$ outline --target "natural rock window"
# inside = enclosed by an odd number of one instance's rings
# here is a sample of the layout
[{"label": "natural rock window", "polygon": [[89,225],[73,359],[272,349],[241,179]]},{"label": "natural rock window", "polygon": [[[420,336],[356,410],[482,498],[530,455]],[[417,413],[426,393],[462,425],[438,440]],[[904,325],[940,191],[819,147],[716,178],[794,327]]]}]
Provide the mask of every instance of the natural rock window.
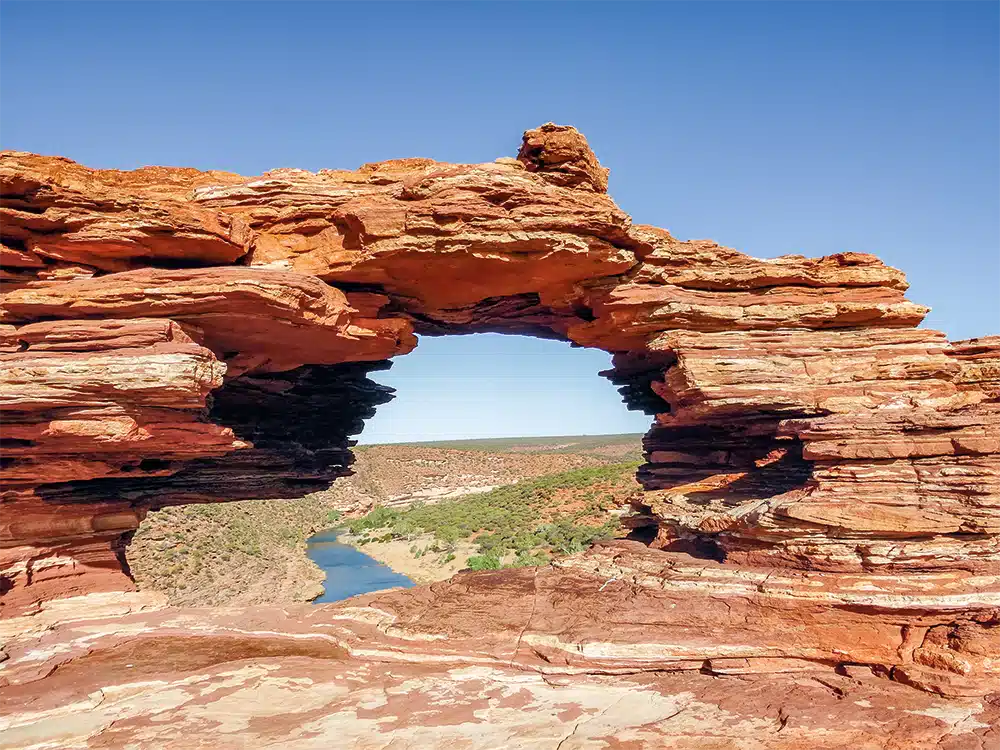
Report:
[{"label": "natural rock window", "polygon": [[[997,689],[1000,493],[1000,339],[949,342],[938,332],[917,328],[928,309],[906,299],[904,274],[861,252],[759,260],[708,241],[680,241],[662,229],[637,225],[606,195],[606,173],[576,130],[549,124],[526,133],[519,158],[472,166],[407,159],[316,173],[281,168],[258,177],[157,167],[127,173],[93,170],[65,159],[9,151],[0,156],[4,285],[1,333],[4,452],[0,562],[3,617],[18,615],[65,596],[131,588],[122,550],[149,508],[239,498],[300,496],[349,472],[349,441],[389,394],[376,380],[385,362],[414,348],[417,334],[500,332],[558,338],[614,354],[610,373],[630,405],[655,417],[639,478],[645,486],[652,548],[634,544],[577,557],[554,569],[469,577],[457,595],[380,599],[378,615],[408,623],[433,621],[455,651],[474,652],[514,631],[507,662],[603,670],[683,670],[733,674],[857,667],[946,696],[982,696]],[[434,637],[398,626],[391,636],[368,620],[339,640],[388,638],[397,653]],[[496,623],[469,622],[469,597],[504,613]],[[570,607],[559,595],[568,579],[577,595]]]}]

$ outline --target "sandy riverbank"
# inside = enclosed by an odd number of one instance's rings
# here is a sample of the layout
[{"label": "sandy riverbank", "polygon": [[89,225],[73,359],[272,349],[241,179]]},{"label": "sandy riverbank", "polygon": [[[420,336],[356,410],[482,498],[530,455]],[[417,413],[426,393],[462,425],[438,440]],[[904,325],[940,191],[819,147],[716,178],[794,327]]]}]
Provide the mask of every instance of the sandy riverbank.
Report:
[{"label": "sandy riverbank", "polygon": [[477,553],[476,546],[470,542],[459,542],[454,552],[455,559],[444,563],[445,553],[428,552],[419,557],[415,556],[411,548],[425,549],[435,542],[433,535],[427,534],[420,535],[410,540],[399,540],[358,544],[359,537],[345,532],[337,540],[352,546],[387,566],[396,572],[404,575],[419,584],[430,583],[448,579],[467,566],[468,557]]}]

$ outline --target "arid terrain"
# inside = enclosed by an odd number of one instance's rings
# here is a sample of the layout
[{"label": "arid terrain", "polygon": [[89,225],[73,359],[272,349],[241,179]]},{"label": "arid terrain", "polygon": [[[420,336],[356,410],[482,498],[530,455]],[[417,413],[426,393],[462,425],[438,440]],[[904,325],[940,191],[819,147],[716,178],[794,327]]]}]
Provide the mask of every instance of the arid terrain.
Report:
[{"label": "arid terrain", "polygon": [[[171,604],[193,606],[216,605],[285,604],[310,600],[322,592],[323,572],[305,556],[306,540],[317,530],[356,520],[375,508],[401,511],[414,505],[468,502],[473,497],[488,503],[490,491],[527,480],[590,468],[625,465],[608,488],[620,498],[608,505],[620,506],[629,492],[639,490],[633,478],[635,465],[641,456],[641,435],[497,439],[399,445],[373,445],[356,447],[355,475],[337,481],[330,489],[295,500],[276,499],[182,506],[149,513],[128,549],[130,567],[140,590],[166,593]],[[419,582],[443,580],[464,567],[477,550],[476,544],[461,538],[450,544],[417,529],[392,538],[391,529],[375,527],[381,534],[347,535],[344,540],[357,543],[366,553]],[[583,497],[610,483],[596,476],[581,487],[560,489],[557,501],[546,505],[545,520],[553,519],[561,512],[576,513],[587,505]],[[598,526],[608,518],[591,518]]]}]

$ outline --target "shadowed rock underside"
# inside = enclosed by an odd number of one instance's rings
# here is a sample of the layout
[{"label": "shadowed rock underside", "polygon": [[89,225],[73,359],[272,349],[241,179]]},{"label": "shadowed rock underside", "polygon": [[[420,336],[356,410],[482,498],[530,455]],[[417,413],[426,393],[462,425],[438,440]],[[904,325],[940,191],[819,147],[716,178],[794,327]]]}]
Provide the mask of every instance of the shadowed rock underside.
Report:
[{"label": "shadowed rock underside", "polygon": [[[0,607],[8,659],[0,665],[5,735],[16,747],[44,741],[65,745],[190,747],[194,737],[229,736],[215,746],[320,746],[335,734],[358,746],[390,732],[401,748],[451,742],[463,747],[887,747],[989,747],[996,742],[1000,688],[1000,336],[955,343],[918,326],[927,309],[905,299],[905,276],[867,253],[758,260],[708,241],[679,241],[663,229],[634,225],[606,194],[607,174],[577,130],[549,124],[526,133],[518,157],[474,166],[408,159],[366,165],[355,171],[280,169],[255,178],[189,169],[91,170],[66,159],[13,152],[0,154],[3,307],[0,322],[3,492],[0,498]],[[392,393],[368,376],[415,346],[416,336],[479,332],[529,333],[613,352],[611,378],[629,406],[654,416],[638,478],[646,491],[629,522],[634,540],[601,546],[547,568],[461,575],[449,582],[300,610],[175,610],[134,592],[126,561],[128,540],[149,509],[192,502],[302,496],[350,472],[350,438]]]}]

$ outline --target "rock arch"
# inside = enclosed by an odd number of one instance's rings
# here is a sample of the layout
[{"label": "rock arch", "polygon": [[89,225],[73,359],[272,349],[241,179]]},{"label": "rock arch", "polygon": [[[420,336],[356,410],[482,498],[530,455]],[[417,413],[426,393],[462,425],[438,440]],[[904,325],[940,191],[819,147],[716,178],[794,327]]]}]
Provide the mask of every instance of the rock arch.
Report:
[{"label": "rock arch", "polygon": [[[775,603],[754,604],[753,597],[808,589],[811,571],[830,573],[819,585],[829,609],[851,613],[839,631],[808,633],[803,651],[831,664],[846,629],[878,631],[851,659],[900,669],[899,680],[978,695],[996,682],[996,666],[985,653],[998,644],[1000,597],[1000,338],[949,343],[942,334],[917,327],[928,309],[905,299],[905,276],[867,253],[759,260],[708,241],[679,241],[660,228],[636,225],[607,195],[607,173],[576,129],[548,124],[525,133],[519,156],[471,166],[409,158],[366,165],[355,171],[279,169],[254,178],[188,169],[91,170],[66,159],[7,151],[0,158],[3,204],[3,487],[0,541],[4,617],[19,614],[50,598],[130,587],[123,549],[146,510],[171,504],[296,495],[327,485],[350,470],[350,438],[390,393],[367,376],[415,346],[415,333],[512,332],[558,338],[615,354],[609,376],[630,406],[655,416],[641,473],[652,548],[708,558],[744,583],[754,570],[787,571],[748,599],[748,621]],[[889,645],[884,633],[910,627],[951,629],[954,637]],[[661,563],[651,551],[620,567],[637,580]],[[735,660],[796,659],[764,647]],[[673,572],[675,582],[716,569],[695,567]],[[607,560],[577,563],[599,575]],[[905,669],[885,654],[905,650]],[[740,668],[721,656],[714,668]]]}]

